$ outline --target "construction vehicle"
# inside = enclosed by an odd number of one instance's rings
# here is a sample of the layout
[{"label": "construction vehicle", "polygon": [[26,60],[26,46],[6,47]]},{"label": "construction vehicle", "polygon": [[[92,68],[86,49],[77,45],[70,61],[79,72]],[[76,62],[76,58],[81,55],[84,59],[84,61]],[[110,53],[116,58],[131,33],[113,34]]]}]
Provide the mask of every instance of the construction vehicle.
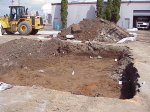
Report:
[{"label": "construction vehicle", "polygon": [[33,16],[28,14],[28,9],[29,8],[25,9],[25,6],[9,6],[10,10],[10,15],[5,15],[5,16],[0,18],[0,22],[2,26],[2,34],[6,33],[5,32],[10,35],[15,34],[13,33],[19,32],[20,35],[31,35],[29,34],[33,35],[37,34],[40,29],[43,29],[45,25],[43,24],[43,20],[41,16]]}]

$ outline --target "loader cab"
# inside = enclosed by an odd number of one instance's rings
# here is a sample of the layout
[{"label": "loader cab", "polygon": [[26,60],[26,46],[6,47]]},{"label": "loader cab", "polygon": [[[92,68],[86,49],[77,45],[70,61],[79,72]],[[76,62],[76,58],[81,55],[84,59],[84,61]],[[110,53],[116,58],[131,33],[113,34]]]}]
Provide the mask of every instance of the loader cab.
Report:
[{"label": "loader cab", "polygon": [[23,17],[26,13],[25,8],[24,6],[9,6],[10,10],[10,21],[16,20],[16,21]]}]

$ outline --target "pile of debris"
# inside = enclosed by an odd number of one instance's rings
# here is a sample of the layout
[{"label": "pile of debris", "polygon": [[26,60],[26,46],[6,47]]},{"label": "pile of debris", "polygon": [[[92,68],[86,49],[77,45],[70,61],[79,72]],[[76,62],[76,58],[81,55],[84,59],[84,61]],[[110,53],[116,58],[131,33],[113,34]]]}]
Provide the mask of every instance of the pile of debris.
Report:
[{"label": "pile of debris", "polygon": [[[74,24],[69,27],[70,28],[65,29],[64,28],[58,36],[59,38],[64,40],[67,39],[67,36],[70,35],[70,37],[76,39],[76,40],[87,41],[91,41],[95,40],[93,41],[106,42],[116,42],[126,37],[131,37],[131,35],[126,31],[115,24],[106,20],[102,19],[85,19],[78,24]],[[74,36],[71,36],[72,35]]]}]

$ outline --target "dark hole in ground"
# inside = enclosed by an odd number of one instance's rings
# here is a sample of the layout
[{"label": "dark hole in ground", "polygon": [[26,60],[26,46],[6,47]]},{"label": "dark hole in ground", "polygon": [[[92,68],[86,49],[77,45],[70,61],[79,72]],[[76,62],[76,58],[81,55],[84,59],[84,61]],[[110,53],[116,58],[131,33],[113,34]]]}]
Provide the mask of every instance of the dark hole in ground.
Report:
[{"label": "dark hole in ground", "polygon": [[121,78],[122,83],[121,94],[120,98],[123,99],[129,99],[133,98],[136,94],[137,91],[135,90],[139,89],[136,87],[139,85],[138,80],[139,76],[140,77],[138,73],[138,71],[133,65],[135,64],[131,63],[130,64],[129,63],[123,72],[122,79]]}]

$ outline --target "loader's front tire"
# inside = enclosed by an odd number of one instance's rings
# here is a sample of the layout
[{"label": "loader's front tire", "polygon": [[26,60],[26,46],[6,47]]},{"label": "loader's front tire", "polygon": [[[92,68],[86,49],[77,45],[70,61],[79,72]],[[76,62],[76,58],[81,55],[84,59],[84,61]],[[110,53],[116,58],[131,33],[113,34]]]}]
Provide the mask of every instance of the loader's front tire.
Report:
[{"label": "loader's front tire", "polygon": [[33,35],[36,35],[38,33],[38,29],[32,29],[31,33],[29,34]]},{"label": "loader's front tire", "polygon": [[22,22],[18,25],[18,30],[19,34],[24,35],[29,35],[31,33],[32,29],[32,27],[29,22],[24,22],[26,21]]}]

